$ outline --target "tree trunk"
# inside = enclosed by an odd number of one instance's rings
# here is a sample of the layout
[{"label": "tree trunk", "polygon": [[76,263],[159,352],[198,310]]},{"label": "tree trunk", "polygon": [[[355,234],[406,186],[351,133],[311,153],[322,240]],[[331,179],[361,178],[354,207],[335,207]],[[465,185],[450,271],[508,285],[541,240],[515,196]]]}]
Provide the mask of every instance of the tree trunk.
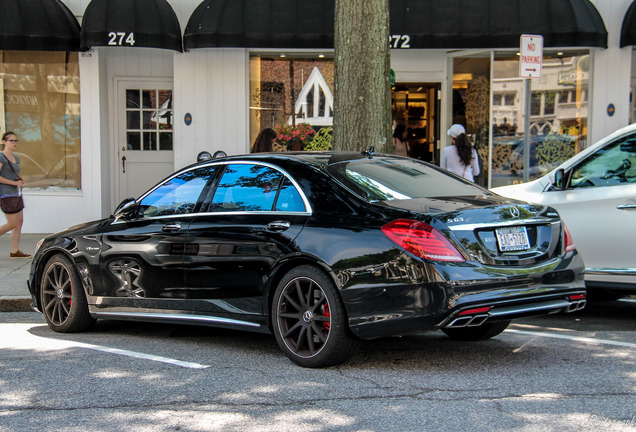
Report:
[{"label": "tree trunk", "polygon": [[334,137],[334,150],[362,151],[374,146],[376,152],[392,153],[391,124],[390,54],[389,47],[389,0],[335,0],[335,21],[334,38],[335,58]]}]

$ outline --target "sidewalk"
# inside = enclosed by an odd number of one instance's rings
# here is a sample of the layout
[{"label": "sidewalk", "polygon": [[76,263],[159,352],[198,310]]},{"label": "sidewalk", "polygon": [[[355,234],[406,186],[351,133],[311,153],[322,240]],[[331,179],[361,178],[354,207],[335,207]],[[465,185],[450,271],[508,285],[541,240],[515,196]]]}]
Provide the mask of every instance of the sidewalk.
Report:
[{"label": "sidewalk", "polygon": [[[31,300],[27,285],[27,281],[30,269],[31,259],[10,259],[9,255],[11,247],[11,240],[10,233],[0,236],[0,312],[17,311],[28,311],[32,310],[30,307]],[[20,250],[33,256],[37,242],[45,236],[45,234],[22,234],[20,244]]]}]

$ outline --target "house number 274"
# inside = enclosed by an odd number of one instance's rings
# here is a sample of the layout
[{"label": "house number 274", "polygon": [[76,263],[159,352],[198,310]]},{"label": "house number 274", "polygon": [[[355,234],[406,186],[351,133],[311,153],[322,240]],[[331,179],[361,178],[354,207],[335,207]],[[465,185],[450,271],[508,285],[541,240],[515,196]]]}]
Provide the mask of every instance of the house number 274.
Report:
[{"label": "house number 274", "polygon": [[132,46],[135,45],[134,32],[127,33],[123,32],[108,32],[108,46],[117,46],[128,45]]}]

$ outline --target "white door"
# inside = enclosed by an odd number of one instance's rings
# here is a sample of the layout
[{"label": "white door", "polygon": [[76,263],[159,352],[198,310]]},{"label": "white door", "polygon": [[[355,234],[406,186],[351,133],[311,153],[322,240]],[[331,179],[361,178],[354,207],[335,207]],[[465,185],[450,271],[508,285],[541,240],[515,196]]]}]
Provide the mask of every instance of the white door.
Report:
[{"label": "white door", "polygon": [[138,197],[151,187],[174,171],[173,132],[173,89],[171,80],[137,81],[117,81],[117,98],[118,116],[116,150],[117,177],[115,205],[127,197]]}]

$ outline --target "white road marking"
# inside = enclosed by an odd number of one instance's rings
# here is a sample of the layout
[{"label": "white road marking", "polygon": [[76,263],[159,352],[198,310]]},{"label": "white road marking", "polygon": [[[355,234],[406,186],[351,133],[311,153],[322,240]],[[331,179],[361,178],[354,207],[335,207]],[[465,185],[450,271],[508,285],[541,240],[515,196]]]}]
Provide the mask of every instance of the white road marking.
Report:
[{"label": "white road marking", "polygon": [[550,338],[563,339],[595,345],[607,345],[618,346],[636,349],[636,343],[632,343],[626,342],[609,340],[569,335],[534,331],[519,330],[511,329],[507,329],[504,333],[511,333],[527,335]]},{"label": "white road marking", "polygon": [[30,349],[43,351],[50,350],[59,350],[73,348],[78,348],[89,349],[107,353],[153,361],[191,369],[205,369],[212,366],[195,363],[182,361],[165,357],[153,355],[132,351],[66,340],[51,339],[34,335],[28,331],[34,327],[40,327],[43,325],[31,323],[29,324],[0,324],[0,334],[2,334],[2,338],[0,338],[0,349],[10,348],[13,349]]}]

